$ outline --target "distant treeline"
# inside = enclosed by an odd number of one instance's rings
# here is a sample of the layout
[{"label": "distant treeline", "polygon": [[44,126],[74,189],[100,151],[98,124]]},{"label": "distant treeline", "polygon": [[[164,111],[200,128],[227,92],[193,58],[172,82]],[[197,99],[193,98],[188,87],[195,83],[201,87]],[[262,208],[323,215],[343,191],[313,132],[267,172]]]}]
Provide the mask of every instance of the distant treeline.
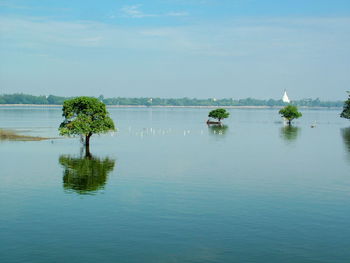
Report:
[{"label": "distant treeline", "polygon": [[[287,104],[281,100],[270,99],[266,100],[249,98],[243,99],[213,99],[177,98],[124,98],[120,97],[114,98],[104,98],[102,95],[97,97],[107,105],[119,105],[124,106],[128,105],[135,106],[271,106],[269,107],[278,106],[283,106]],[[0,104],[26,104],[49,105],[47,104],[56,105],[62,105],[65,100],[72,98],[73,97],[63,97],[51,95],[47,96],[35,96],[19,93],[21,94],[8,94],[0,95]],[[343,101],[321,101],[318,99],[311,99],[304,99],[292,101],[292,104],[299,106],[316,107],[342,107],[344,103]]]},{"label": "distant treeline", "polygon": [[61,97],[52,95],[46,96],[36,96],[19,93],[17,94],[8,94],[0,95],[0,104],[29,104],[46,105],[50,104],[57,105],[62,105],[65,100],[69,99],[69,97]]}]

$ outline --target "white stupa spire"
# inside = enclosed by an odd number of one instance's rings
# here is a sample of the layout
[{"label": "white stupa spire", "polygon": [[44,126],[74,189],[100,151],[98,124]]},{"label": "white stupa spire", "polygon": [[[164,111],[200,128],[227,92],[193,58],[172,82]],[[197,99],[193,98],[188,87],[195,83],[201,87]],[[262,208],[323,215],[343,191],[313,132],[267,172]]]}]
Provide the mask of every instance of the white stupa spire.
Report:
[{"label": "white stupa spire", "polygon": [[284,94],[282,98],[282,101],[286,103],[290,103],[290,100],[287,94],[287,93],[285,89]]}]

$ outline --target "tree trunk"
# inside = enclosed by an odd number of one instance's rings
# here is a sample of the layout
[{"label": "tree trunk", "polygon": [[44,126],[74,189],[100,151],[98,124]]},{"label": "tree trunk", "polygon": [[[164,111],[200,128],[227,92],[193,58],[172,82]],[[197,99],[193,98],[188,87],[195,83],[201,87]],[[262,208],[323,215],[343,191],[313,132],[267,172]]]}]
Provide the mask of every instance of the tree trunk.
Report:
[{"label": "tree trunk", "polygon": [[291,121],[293,120],[288,120],[288,125],[291,126]]},{"label": "tree trunk", "polygon": [[92,156],[90,152],[90,148],[88,144],[85,148],[85,158],[86,158],[90,159]]},{"label": "tree trunk", "polygon": [[87,157],[91,157],[90,148],[90,137],[93,135],[90,133],[86,135],[85,138],[85,156]]}]

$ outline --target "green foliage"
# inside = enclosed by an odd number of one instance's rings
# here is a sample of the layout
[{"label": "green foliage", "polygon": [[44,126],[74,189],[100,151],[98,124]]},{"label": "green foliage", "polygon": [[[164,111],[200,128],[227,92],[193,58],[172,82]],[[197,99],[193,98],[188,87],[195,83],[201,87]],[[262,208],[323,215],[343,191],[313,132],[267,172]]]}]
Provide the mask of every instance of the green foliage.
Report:
[{"label": "green foliage", "polygon": [[223,119],[228,118],[230,114],[225,110],[227,109],[219,108],[211,111],[210,110],[208,117],[216,119],[219,121],[221,121]]},{"label": "green foliage", "polygon": [[36,96],[25,94],[20,93],[17,93],[13,94],[8,94],[0,95],[0,104],[30,104],[45,105],[49,104],[58,105],[62,105],[65,100],[70,99],[67,97],[60,97],[51,95],[47,96]]},{"label": "green foliage", "polygon": [[72,98],[61,97],[52,95],[49,95],[47,98],[47,100],[48,104],[55,105],[61,105],[63,104],[65,100],[70,99]]},{"label": "green foliage", "polygon": [[303,114],[299,112],[297,107],[293,105],[287,105],[286,107],[282,108],[279,112],[280,115],[281,113],[281,116],[288,120],[288,123],[291,124],[291,121],[294,119],[300,118],[302,115]]},{"label": "green foliage", "polygon": [[345,118],[350,119],[350,94],[348,100],[344,102],[343,110],[341,114],[339,115],[343,118]]},{"label": "green foliage", "polygon": [[63,114],[64,120],[59,127],[60,135],[83,135],[89,137],[93,134],[98,134],[107,132],[115,130],[115,126],[106,109],[106,105],[102,102],[95,98],[89,97],[78,97],[73,99],[65,101],[63,105]]},{"label": "green foliage", "polygon": [[106,183],[109,174],[114,168],[115,164],[115,160],[109,159],[110,158],[101,159],[91,156],[80,158],[73,157],[65,155],[61,155],[59,159],[59,163],[64,167],[63,180],[64,188],[68,190],[72,190],[80,194],[85,194],[97,191],[103,188]]},{"label": "green foliage", "polygon": [[5,94],[0,96],[0,100],[2,104],[48,104],[46,96],[37,96],[29,95],[18,93],[14,94]]}]

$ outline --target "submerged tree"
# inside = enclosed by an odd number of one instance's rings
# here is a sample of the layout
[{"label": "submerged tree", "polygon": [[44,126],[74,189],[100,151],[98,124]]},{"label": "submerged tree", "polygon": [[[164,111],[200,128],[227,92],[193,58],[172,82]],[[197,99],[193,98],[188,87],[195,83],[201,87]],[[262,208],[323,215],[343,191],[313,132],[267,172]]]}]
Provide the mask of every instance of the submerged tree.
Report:
[{"label": "submerged tree", "polygon": [[214,110],[213,110],[209,112],[208,117],[216,119],[220,122],[221,120],[229,117],[230,113],[225,110],[227,109],[219,108]]},{"label": "submerged tree", "polygon": [[350,119],[350,92],[347,93],[349,93],[349,97],[347,101],[344,102],[343,110],[341,114],[340,113],[340,117]]},{"label": "submerged tree", "polygon": [[287,120],[289,125],[291,125],[292,120],[299,118],[302,116],[302,113],[299,112],[297,107],[293,105],[287,105],[286,107],[282,108],[279,112],[279,114]]},{"label": "submerged tree", "polygon": [[106,109],[106,105],[102,102],[95,98],[91,97],[78,97],[65,101],[63,105],[63,113],[64,121],[60,125],[59,130],[61,135],[65,135],[72,136],[79,135],[84,136],[85,140],[85,145],[87,149],[87,153],[90,143],[90,138],[93,134],[97,134],[104,133],[115,130],[114,122],[109,116],[109,114]]},{"label": "submerged tree", "polygon": [[85,194],[103,189],[106,183],[107,179],[109,173],[113,171],[115,164],[115,160],[107,158],[101,159],[95,157],[90,154],[84,157],[74,157],[67,155],[62,155],[59,159],[59,163],[64,167],[63,178],[63,185],[65,189],[72,190],[80,194]]}]

